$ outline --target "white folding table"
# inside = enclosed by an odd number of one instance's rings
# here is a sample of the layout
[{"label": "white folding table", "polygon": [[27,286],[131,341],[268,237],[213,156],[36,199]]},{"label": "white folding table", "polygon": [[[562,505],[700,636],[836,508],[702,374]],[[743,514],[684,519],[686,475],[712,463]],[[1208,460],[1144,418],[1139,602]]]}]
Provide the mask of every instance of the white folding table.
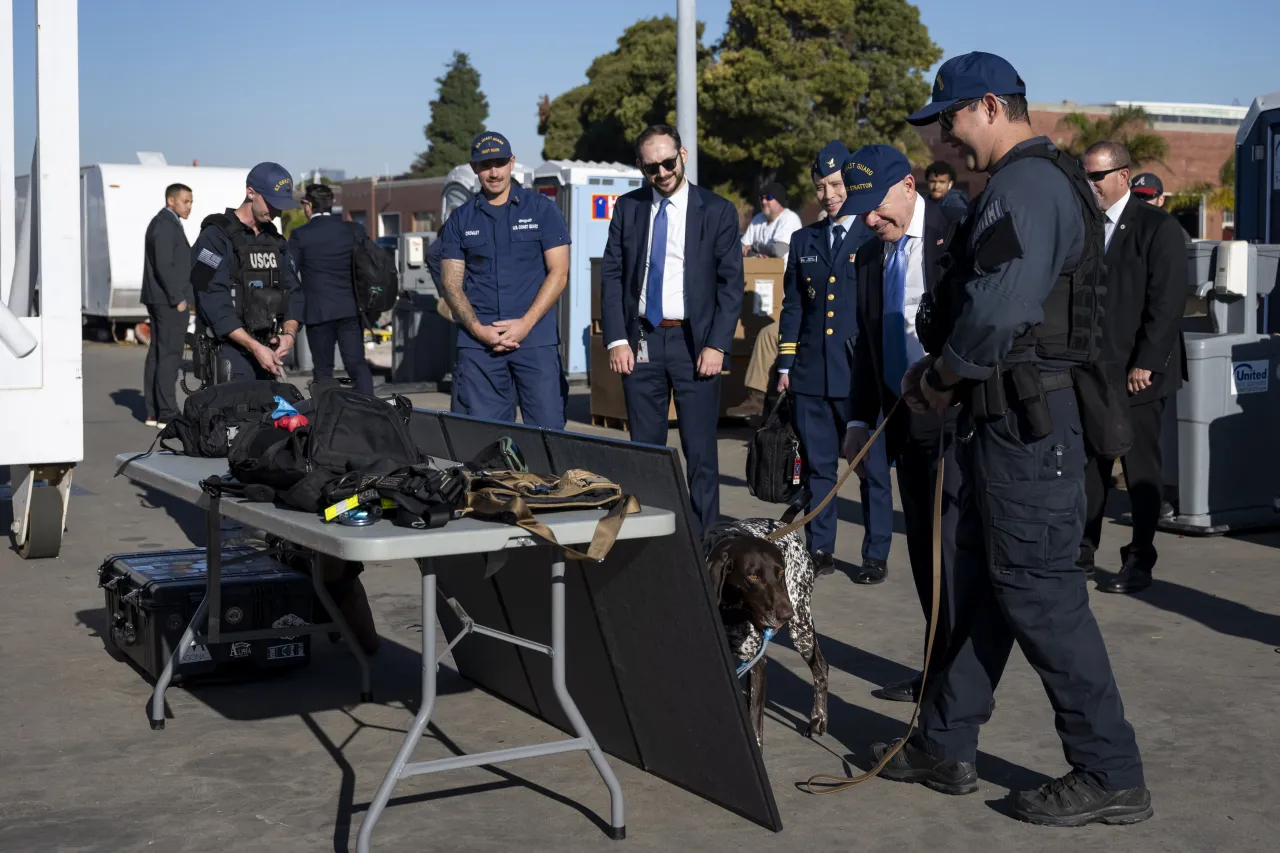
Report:
[{"label": "white folding table", "polygon": [[[373,829],[399,780],[412,776],[580,750],[587,752],[609,791],[611,802],[610,835],[617,840],[626,836],[622,790],[607,760],[566,688],[565,563],[562,553],[551,560],[551,642],[550,646],[477,624],[460,612],[464,627],[450,647],[472,632],[546,654],[551,658],[554,693],[576,734],[575,738],[430,761],[409,763],[430,718],[437,694],[436,666],[450,648],[436,655],[436,576],[432,558],[473,554],[500,555],[506,549],[541,544],[519,527],[469,518],[457,519],[436,530],[399,528],[386,519],[361,528],[324,522],[318,515],[229,497],[212,498],[199,484],[208,477],[227,474],[226,460],[197,458],[161,452],[139,458],[134,454],[121,454],[116,459],[129,479],[203,508],[207,514],[207,584],[205,596],[156,683],[149,712],[153,729],[164,728],[164,696],[176,664],[195,642],[212,643],[339,630],[360,663],[362,682],[361,701],[372,700],[368,661],[325,588],[319,566],[312,560],[313,587],[334,623],[231,633],[222,631],[220,623],[221,540],[220,519],[224,516],[307,549],[349,561],[417,560],[422,576],[422,698],[420,708],[362,823],[358,834],[357,853],[369,853]],[[590,510],[549,513],[540,518],[564,545],[579,546],[590,542],[603,511]],[[640,512],[625,516],[618,540],[640,539],[670,535],[676,527],[672,511],[644,507]],[[443,468],[455,464],[445,460],[433,460]]]}]

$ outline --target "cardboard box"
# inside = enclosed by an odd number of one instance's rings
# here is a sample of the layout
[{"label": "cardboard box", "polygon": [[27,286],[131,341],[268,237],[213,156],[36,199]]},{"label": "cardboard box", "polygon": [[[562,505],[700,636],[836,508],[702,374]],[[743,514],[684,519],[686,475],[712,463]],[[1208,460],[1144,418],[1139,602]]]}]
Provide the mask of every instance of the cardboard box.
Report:
[{"label": "cardboard box", "polygon": [[747,399],[748,391],[744,384],[745,374],[749,361],[749,356],[743,356],[733,355],[722,369],[720,411],[721,417],[728,409],[738,406]]},{"label": "cardboard box", "polygon": [[736,329],[732,353],[736,356],[750,356],[756,338],[760,331],[779,319],[782,305],[785,264],[781,258],[748,258],[743,260],[744,274],[744,295],[741,313]]},{"label": "cardboard box", "polygon": [[[602,336],[593,334],[590,338],[589,357],[590,410],[593,417],[600,417],[626,421],[627,413],[621,377],[610,370],[608,362],[608,353]],[[669,401],[668,420],[676,421],[674,399]]]}]

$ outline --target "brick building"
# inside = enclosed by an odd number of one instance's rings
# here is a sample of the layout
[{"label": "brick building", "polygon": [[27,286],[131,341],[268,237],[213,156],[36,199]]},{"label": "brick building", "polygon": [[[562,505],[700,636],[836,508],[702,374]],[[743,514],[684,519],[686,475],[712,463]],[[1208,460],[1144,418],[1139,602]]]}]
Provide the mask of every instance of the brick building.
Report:
[{"label": "brick building", "polygon": [[440,223],[439,217],[445,177],[412,179],[387,179],[371,178],[355,179],[341,182],[339,198],[344,218],[362,224],[371,237],[393,237],[405,232],[436,230]]},{"label": "brick building", "polygon": [[[1140,106],[1152,117],[1152,131],[1166,138],[1170,150],[1165,164],[1149,163],[1136,170],[1152,172],[1161,178],[1166,194],[1175,193],[1185,187],[1204,181],[1217,186],[1221,167],[1234,150],[1236,130],[1247,111],[1247,107],[1147,102],[1119,102],[1109,105],[1081,105],[1067,101],[1059,103],[1030,103],[1030,114],[1033,130],[1060,145],[1069,144],[1073,132],[1060,125],[1067,113],[1080,112],[1095,118],[1111,114],[1116,108]],[[1185,229],[1195,238],[1220,239],[1231,234],[1232,213],[1211,210],[1202,202],[1199,208],[1177,214]],[[973,196],[985,186],[987,176],[968,171],[955,150],[941,142],[939,126],[935,123],[920,129],[922,137],[932,150],[935,158],[952,164],[957,171],[959,185]],[[917,169],[917,180],[923,179],[923,169]]]}]

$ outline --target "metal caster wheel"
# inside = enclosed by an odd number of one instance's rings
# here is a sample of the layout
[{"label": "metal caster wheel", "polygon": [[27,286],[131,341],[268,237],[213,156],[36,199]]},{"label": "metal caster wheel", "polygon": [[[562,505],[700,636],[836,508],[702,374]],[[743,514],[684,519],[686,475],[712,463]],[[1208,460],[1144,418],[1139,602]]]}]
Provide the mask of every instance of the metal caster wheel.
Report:
[{"label": "metal caster wheel", "polygon": [[62,497],[56,487],[46,486],[31,489],[29,516],[25,540],[19,547],[20,556],[26,559],[54,558],[59,555],[63,531],[63,512]]}]

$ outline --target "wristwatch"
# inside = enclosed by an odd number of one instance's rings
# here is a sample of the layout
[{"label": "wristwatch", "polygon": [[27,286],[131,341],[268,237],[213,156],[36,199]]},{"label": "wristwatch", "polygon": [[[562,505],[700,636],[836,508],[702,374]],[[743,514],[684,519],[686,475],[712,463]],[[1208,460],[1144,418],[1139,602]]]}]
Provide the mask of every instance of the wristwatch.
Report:
[{"label": "wristwatch", "polygon": [[948,385],[944,384],[941,375],[932,364],[924,373],[924,378],[929,387],[940,393],[944,393],[954,389],[955,384]]}]

